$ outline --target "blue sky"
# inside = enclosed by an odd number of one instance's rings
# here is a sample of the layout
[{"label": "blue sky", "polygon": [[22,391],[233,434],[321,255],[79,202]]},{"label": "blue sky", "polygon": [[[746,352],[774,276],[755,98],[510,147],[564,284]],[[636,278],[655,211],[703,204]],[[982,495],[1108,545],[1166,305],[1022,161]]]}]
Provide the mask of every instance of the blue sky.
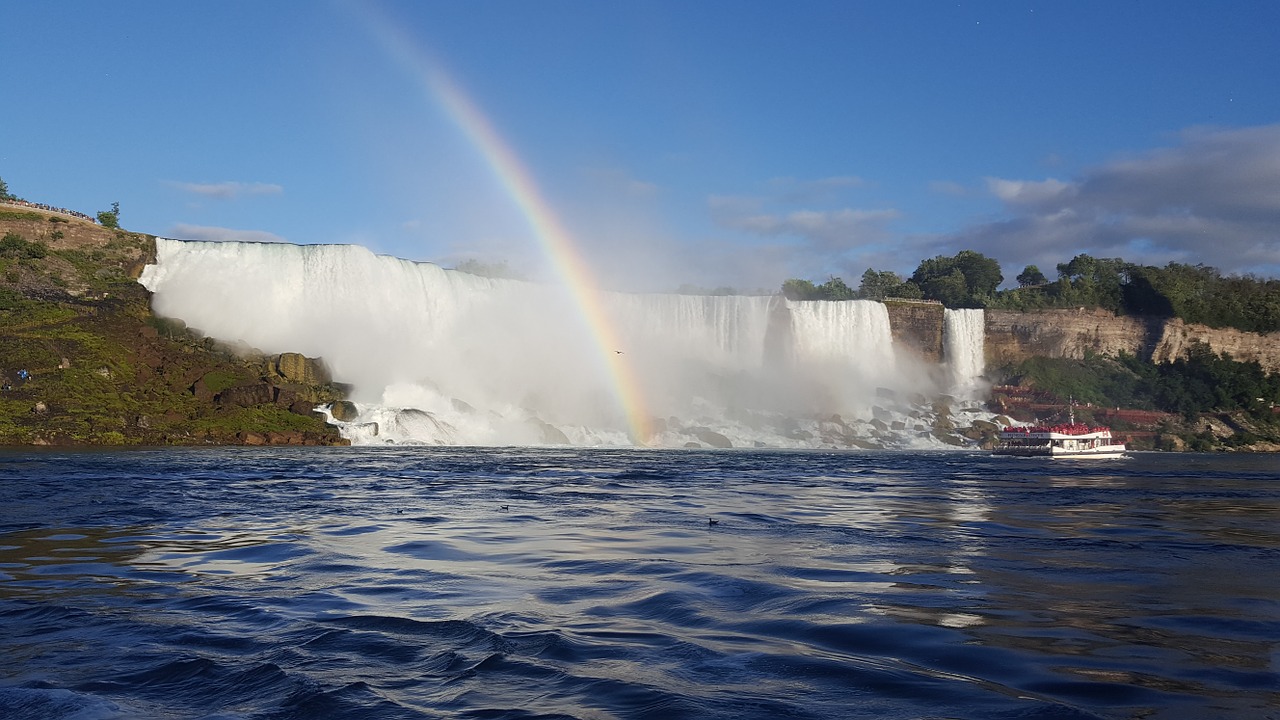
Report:
[{"label": "blue sky", "polygon": [[[1009,279],[1031,262],[1047,271],[1079,252],[1149,263],[1201,262],[1230,271],[1280,277],[1280,3],[1258,0],[1218,3],[1133,0],[1098,2],[757,2],[753,0],[603,3],[580,0],[453,2],[0,2],[0,67],[6,87],[0,113],[0,176],[18,196],[92,213],[119,201],[126,228],[170,237],[363,244],[378,252],[451,265],[467,259],[506,263],[535,279],[547,266],[527,221],[477,151],[421,80],[426,63],[440,68],[471,98],[521,160],[605,286],[668,291],[682,284],[774,289],[787,277],[857,279],[867,267],[909,274],[922,258],[974,248],[1000,260]],[[388,48],[385,27],[408,40],[410,55]]]}]

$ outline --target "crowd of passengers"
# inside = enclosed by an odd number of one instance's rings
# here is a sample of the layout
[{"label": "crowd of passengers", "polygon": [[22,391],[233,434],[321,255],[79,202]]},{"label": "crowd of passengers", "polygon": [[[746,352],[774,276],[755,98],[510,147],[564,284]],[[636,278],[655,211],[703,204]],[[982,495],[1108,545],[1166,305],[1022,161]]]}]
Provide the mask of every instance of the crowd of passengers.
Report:
[{"label": "crowd of passengers", "polygon": [[95,219],[87,214],[42,203],[36,203],[14,198],[2,201],[8,204],[44,210],[72,216],[97,223]]}]

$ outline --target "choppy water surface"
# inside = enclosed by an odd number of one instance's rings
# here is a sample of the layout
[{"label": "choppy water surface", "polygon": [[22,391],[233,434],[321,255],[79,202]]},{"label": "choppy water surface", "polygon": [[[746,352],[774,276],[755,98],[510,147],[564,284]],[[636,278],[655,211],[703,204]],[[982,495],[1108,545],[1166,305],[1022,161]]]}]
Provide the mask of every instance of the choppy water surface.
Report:
[{"label": "choppy water surface", "polygon": [[699,718],[1280,718],[1280,458],[1264,456],[1139,455],[1123,462],[1048,463],[969,454],[519,449],[232,449],[90,453],[0,453],[0,718]]}]

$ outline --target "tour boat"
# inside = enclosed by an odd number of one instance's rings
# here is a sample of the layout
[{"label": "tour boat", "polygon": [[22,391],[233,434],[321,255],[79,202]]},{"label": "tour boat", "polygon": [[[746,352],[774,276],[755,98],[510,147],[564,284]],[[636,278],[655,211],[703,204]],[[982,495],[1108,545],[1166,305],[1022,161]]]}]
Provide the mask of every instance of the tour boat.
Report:
[{"label": "tour boat", "polygon": [[998,444],[992,454],[1031,457],[1072,458],[1096,458],[1103,459],[1124,457],[1125,445],[1114,441],[1110,429],[1105,427],[1093,427],[1073,422],[1065,425],[1008,427],[1000,432]]}]

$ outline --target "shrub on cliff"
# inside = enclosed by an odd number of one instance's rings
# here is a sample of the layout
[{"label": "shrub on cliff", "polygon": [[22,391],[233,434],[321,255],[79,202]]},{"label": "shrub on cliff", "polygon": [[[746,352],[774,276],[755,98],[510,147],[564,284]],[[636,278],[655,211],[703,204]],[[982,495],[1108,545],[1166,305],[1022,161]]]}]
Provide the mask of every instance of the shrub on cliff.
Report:
[{"label": "shrub on cliff", "polygon": [[1238,362],[1226,354],[1216,355],[1208,346],[1196,345],[1190,349],[1188,357],[1170,363],[1154,364],[1124,353],[1116,358],[1090,356],[1083,360],[1039,357],[1029,359],[1007,370],[1005,374],[1060,398],[1071,398],[1080,403],[1177,413],[1191,419],[1205,412],[1244,412],[1266,424],[1280,423],[1272,408],[1280,406],[1280,373],[1267,374],[1257,362]]}]

